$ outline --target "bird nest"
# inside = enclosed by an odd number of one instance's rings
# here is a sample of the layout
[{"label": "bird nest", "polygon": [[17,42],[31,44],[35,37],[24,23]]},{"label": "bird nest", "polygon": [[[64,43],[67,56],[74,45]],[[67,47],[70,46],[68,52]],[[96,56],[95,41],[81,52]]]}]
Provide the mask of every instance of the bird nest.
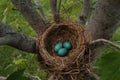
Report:
[{"label": "bird nest", "polygon": [[[39,60],[41,64],[42,67],[50,74],[54,74],[56,79],[61,80],[63,80],[64,77],[69,80],[88,80],[90,79],[85,79],[85,76],[90,73],[90,67],[92,56],[89,46],[87,44],[91,39],[91,37],[87,30],[86,30],[84,26],[81,25],[76,23],[60,23],[58,24],[54,23],[45,30],[42,34],[43,35],[39,35],[38,38],[37,44],[39,48]],[[67,41],[71,42],[72,46],[72,48],[66,56],[62,57],[58,56],[54,50],[54,48],[55,44],[61,42],[65,42],[63,41]],[[66,75],[69,75],[69,77],[66,77]]]}]

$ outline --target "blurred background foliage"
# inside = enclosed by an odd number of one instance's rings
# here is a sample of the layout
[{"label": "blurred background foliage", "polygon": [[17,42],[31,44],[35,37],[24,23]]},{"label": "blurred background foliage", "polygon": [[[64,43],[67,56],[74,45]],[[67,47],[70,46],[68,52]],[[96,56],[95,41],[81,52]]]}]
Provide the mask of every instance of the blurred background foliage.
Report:
[{"label": "blurred background foliage", "polygon": [[[41,68],[40,70],[39,64],[37,60],[37,55],[32,54],[24,52],[8,46],[0,46],[0,76],[8,77],[8,80],[17,80],[19,79],[15,79],[19,77],[20,80],[37,80],[38,77],[42,79],[43,80],[45,79],[47,75],[46,74]],[[99,71],[97,72],[98,74],[101,78],[101,80],[120,80],[119,73],[120,75],[120,50],[114,49],[116,48],[106,46],[106,47],[102,53],[97,61],[95,62],[95,66],[99,66]],[[11,0],[0,0],[0,21],[1,21],[6,24],[11,26],[11,27],[17,31],[22,33],[30,37],[35,37],[36,35],[36,34],[28,23],[21,14],[14,6],[10,1]],[[62,0],[61,11],[61,20],[68,20],[77,21],[78,19],[78,17],[81,11],[83,0]],[[40,0],[41,3],[45,12],[47,19],[51,22],[53,22],[52,14],[51,13],[49,2],[49,0]],[[120,43],[120,29],[118,29],[114,35],[111,40],[117,42],[119,45]],[[93,6],[91,11],[94,10],[96,0],[94,0],[92,4],[92,6]],[[16,75],[17,77],[15,77]]]}]

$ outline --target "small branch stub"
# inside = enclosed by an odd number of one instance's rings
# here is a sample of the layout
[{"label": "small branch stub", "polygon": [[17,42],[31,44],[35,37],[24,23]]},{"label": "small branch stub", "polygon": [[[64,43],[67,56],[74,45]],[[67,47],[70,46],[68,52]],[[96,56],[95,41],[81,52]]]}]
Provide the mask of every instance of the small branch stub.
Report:
[{"label": "small branch stub", "polygon": [[93,45],[99,43],[104,43],[114,47],[120,50],[120,45],[117,44],[105,39],[98,39],[93,41],[92,41],[88,44]]}]

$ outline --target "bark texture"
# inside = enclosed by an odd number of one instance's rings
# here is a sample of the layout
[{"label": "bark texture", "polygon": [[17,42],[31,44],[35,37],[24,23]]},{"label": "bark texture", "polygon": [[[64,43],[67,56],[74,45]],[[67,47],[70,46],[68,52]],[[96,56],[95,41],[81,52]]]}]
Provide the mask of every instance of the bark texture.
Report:
[{"label": "bark texture", "polygon": [[[88,24],[88,29],[91,33],[93,38],[93,40],[100,39],[105,39],[109,40],[112,36],[114,32],[115,32],[118,27],[120,19],[120,0],[98,0],[96,6],[95,10]],[[103,45],[99,44],[100,45],[95,45],[94,50],[95,54],[97,54],[96,56],[98,56],[98,52],[99,53],[102,48]]]},{"label": "bark texture", "polygon": [[33,28],[36,32],[42,31],[48,22],[45,21],[38,13],[34,7],[31,1],[32,0],[11,0],[12,2],[16,7],[22,14],[29,23]]},{"label": "bark texture", "polygon": [[20,50],[32,53],[35,53],[36,51],[36,40],[31,38],[29,38],[26,36],[20,33],[19,33],[12,29],[8,26],[7,26],[0,22],[0,45],[8,45],[15,48],[20,49]]},{"label": "bark texture", "polygon": [[46,18],[46,16],[41,4],[39,1],[40,0],[34,0],[34,2],[36,5],[39,11],[40,12],[43,19],[46,23],[48,22]]},{"label": "bark texture", "polygon": [[85,24],[89,15],[91,7],[92,1],[93,0],[84,0],[82,8],[82,11],[79,17],[78,23],[79,22],[81,24]]},{"label": "bark texture", "polygon": [[55,22],[58,23],[60,22],[60,10],[61,0],[50,0],[50,3],[53,16]]}]

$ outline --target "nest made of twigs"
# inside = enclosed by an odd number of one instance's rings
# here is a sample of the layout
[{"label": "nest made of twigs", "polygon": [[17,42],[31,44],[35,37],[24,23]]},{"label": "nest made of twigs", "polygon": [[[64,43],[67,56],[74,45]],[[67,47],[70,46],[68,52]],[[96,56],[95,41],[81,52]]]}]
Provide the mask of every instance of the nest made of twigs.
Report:
[{"label": "nest made of twigs", "polygon": [[[75,23],[70,23],[70,22],[68,23],[61,23],[57,24],[55,23],[48,27],[43,33],[40,37],[38,35],[39,40],[38,38],[39,54],[41,56],[40,59],[41,64],[42,62],[42,66],[44,63],[44,68],[48,70],[50,74],[51,73],[54,73],[59,74],[57,73],[64,74],[69,74],[74,73],[78,74],[80,73],[80,69],[83,70],[85,69],[85,65],[87,69],[89,67],[90,59],[90,53],[89,49],[86,44],[87,43],[91,40],[91,36],[90,35],[85,28],[85,27],[79,24]],[[63,41],[68,41],[72,43],[72,48],[69,52],[67,56],[63,57],[60,57],[55,53],[54,48],[55,44],[61,42],[65,42]]]}]

